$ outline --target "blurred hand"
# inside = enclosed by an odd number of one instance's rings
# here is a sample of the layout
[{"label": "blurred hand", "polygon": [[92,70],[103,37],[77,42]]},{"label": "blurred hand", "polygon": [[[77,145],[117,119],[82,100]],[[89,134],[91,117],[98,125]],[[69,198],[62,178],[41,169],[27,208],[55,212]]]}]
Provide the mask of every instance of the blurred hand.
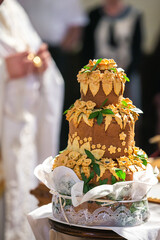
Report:
[{"label": "blurred hand", "polygon": [[47,44],[43,43],[40,47],[37,53],[36,52],[36,56],[40,57],[40,58],[42,62],[42,66],[38,68],[36,68],[36,71],[40,72],[41,73],[42,73],[48,68],[49,64],[49,63],[51,59],[50,53],[49,53]]},{"label": "blurred hand", "polygon": [[26,52],[16,53],[15,54],[8,56],[5,60],[6,62],[6,66],[8,71],[9,76],[11,79],[24,77],[25,76],[34,71],[34,67],[32,61],[28,60],[27,57],[29,53],[27,52],[29,51],[24,51]]}]

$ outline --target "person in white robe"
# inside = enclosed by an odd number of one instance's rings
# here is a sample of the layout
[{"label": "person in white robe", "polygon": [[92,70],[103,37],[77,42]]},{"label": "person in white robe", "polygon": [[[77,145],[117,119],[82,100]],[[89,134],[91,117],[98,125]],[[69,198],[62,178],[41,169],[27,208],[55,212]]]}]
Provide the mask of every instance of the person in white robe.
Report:
[{"label": "person in white robe", "polygon": [[[42,162],[45,158],[51,155],[54,156],[58,153],[60,127],[61,123],[61,117],[63,101],[63,90],[64,86],[62,77],[55,64],[48,53],[47,46],[43,44],[33,28],[25,12],[15,0],[0,0],[0,147],[2,159],[5,178],[5,197],[4,203],[5,207],[4,236],[4,240],[25,240],[32,239],[32,233],[27,220],[26,215],[36,207],[37,202],[35,198],[29,194],[30,190],[37,186],[37,181],[33,174],[35,166]],[[2,230],[0,234],[0,239],[2,239]],[[0,210],[0,216],[3,211]],[[3,220],[0,220],[1,225]]]},{"label": "person in white robe", "polygon": [[[83,32],[84,27],[88,24],[88,18],[86,12],[84,11],[83,4],[81,0],[18,0],[25,10],[30,18],[31,21],[36,30],[43,41],[47,43],[49,47],[49,50],[55,61],[65,81],[65,89],[64,110],[68,109],[73,103],[76,99],[80,98],[79,85],[75,78],[76,78],[77,73],[81,67],[81,55],[80,51],[82,46]],[[65,116],[63,116],[61,131],[60,146],[60,151],[66,148],[68,140],[68,135],[69,127],[67,122]],[[69,70],[72,68],[72,71]]]}]

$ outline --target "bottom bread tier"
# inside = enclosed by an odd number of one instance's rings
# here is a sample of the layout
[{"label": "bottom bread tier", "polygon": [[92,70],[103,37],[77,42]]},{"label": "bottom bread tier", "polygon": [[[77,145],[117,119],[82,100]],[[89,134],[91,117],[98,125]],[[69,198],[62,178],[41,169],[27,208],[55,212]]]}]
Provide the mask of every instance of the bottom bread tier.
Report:
[{"label": "bottom bread tier", "polygon": [[57,219],[63,222],[67,222],[69,224],[73,224],[87,226],[123,226],[121,227],[128,226],[134,226],[139,225],[143,223],[148,220],[149,214],[148,203],[147,199],[143,199],[140,201],[118,201],[115,203],[109,203],[104,199],[98,199],[94,201],[90,201],[83,203],[77,207],[73,207],[71,197],[67,196],[61,196],[54,194],[52,201],[52,206],[53,216]]},{"label": "bottom bread tier", "polygon": [[[41,164],[37,166],[34,172],[38,179],[44,183],[50,188],[50,193],[53,195],[52,202],[53,217],[58,221],[62,221],[68,224],[73,224],[85,226],[134,226],[139,225],[145,222],[149,216],[148,204],[147,199],[147,194],[153,185],[157,183],[157,173],[148,162],[145,158],[146,157],[143,151],[137,148],[134,151],[134,155],[129,156],[121,166],[121,160],[105,159],[96,159],[91,152],[85,149],[85,154],[81,154],[78,152],[66,149],[55,158],[50,156]],[[128,179],[129,173],[132,177],[132,180]]]}]

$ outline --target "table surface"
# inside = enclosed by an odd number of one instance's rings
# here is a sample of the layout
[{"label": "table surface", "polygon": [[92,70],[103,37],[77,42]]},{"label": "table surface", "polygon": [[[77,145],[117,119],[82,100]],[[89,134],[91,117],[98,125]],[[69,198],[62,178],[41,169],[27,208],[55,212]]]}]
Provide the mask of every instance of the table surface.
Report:
[{"label": "table surface", "polygon": [[68,225],[66,227],[66,224],[60,223],[53,220],[49,219],[49,223],[52,229],[53,229],[58,232],[69,235],[77,237],[85,238],[90,239],[97,239],[101,240],[102,239],[119,240],[124,240],[126,239],[120,236],[114,232],[110,230],[102,230],[90,228],[80,227]]}]

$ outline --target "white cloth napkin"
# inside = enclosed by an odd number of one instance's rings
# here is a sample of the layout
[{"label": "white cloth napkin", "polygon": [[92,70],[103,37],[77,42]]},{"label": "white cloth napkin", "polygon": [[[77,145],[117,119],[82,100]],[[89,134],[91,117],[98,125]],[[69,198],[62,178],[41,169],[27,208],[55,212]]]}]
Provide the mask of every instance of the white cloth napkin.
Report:
[{"label": "white cloth napkin", "polygon": [[[108,229],[112,230],[123,237],[129,240],[160,240],[160,205],[156,204],[153,204],[149,203],[150,213],[150,217],[147,223],[134,227],[124,227],[126,228],[120,227],[106,227],[106,232]],[[49,233],[50,227],[48,222],[48,218],[53,219],[54,219],[52,215],[52,204],[48,204],[41,207],[28,214],[28,220],[32,229],[33,232],[37,240],[48,240],[49,238]],[[91,228],[103,229],[101,228],[103,227],[97,227],[93,226]],[[56,234],[55,232],[55,238],[52,239],[56,239],[57,232]],[[105,229],[105,227],[102,228]]]},{"label": "white cloth napkin", "polygon": [[49,240],[49,234],[50,226],[48,220],[48,218],[52,218],[52,205],[50,202],[50,204],[42,206],[43,207],[38,208],[27,215],[27,218],[36,239],[37,240]]}]

